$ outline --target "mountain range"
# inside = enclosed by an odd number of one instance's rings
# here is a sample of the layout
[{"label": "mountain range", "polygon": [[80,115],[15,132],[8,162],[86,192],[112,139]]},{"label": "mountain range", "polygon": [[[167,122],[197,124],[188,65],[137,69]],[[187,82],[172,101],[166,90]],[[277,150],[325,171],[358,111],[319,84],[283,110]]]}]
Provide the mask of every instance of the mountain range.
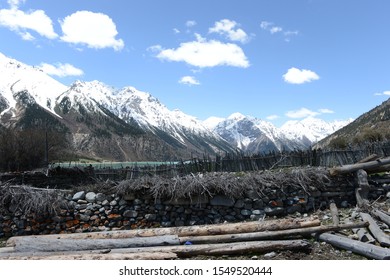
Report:
[{"label": "mountain range", "polygon": [[312,117],[299,121],[290,121],[278,128],[271,123],[260,119],[235,113],[225,119],[212,117],[203,122],[179,110],[170,110],[151,94],[140,91],[131,86],[117,89],[98,81],[75,81],[72,85],[67,86],[50,77],[37,67],[27,65],[0,53],[0,128],[33,128],[38,126],[64,133],[70,142],[71,148],[78,156],[98,159],[122,161],[161,160],[172,160],[218,153],[240,151],[250,153],[258,153],[272,151],[307,149],[314,143],[324,138],[353,120],[349,120],[329,123]]}]

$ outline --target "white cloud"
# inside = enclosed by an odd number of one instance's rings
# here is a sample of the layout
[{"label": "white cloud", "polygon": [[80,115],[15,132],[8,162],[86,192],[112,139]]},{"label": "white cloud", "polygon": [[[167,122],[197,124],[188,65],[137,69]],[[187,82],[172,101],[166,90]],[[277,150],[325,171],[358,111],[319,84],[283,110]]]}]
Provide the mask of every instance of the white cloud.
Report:
[{"label": "white cloud", "polygon": [[179,81],[179,83],[187,85],[200,85],[200,82],[197,80],[192,76],[186,76],[182,77]]},{"label": "white cloud", "polygon": [[180,30],[176,28],[174,28],[173,31],[175,34],[179,34],[180,32]]},{"label": "white cloud", "polygon": [[18,8],[20,4],[25,2],[25,0],[9,0],[7,1],[11,8]]},{"label": "white cloud", "polygon": [[99,49],[104,48],[112,48],[115,50],[120,50],[124,48],[124,43],[122,39],[117,39],[115,38],[118,34],[115,23],[113,21],[110,17],[104,14],[87,11],[78,11],[70,15],[60,22],[63,33],[61,40],[70,43],[87,45],[87,47]]},{"label": "white cloud", "polygon": [[276,115],[269,115],[271,116],[267,116],[266,119],[269,120],[274,120],[280,118],[280,116]]},{"label": "white cloud", "polygon": [[269,28],[273,25],[275,25],[271,22],[263,21],[260,23],[260,27],[265,30],[269,30]]},{"label": "white cloud", "polygon": [[283,28],[279,26],[275,26],[275,24],[273,22],[263,21],[260,23],[260,27],[264,30],[268,31],[272,34],[273,34],[284,31],[283,30]]},{"label": "white cloud", "polygon": [[62,77],[71,76],[80,76],[84,74],[82,70],[77,68],[72,65],[67,63],[65,64],[59,63],[55,65],[45,63],[41,63],[39,67],[44,72],[50,75]]},{"label": "white cloud", "polygon": [[299,31],[289,31],[291,30],[286,31],[281,27],[276,25],[272,22],[264,21],[263,20],[260,24],[261,29],[268,31],[271,34],[281,33],[284,37],[284,39],[287,43],[288,42],[290,41],[292,36],[297,36],[299,33]]},{"label": "white cloud", "polygon": [[238,29],[236,28],[237,24],[235,21],[232,21],[228,19],[224,19],[214,23],[216,24],[213,26],[215,27],[209,28],[209,33],[216,33],[227,36],[230,40],[234,41],[238,41],[242,43],[244,43],[248,41],[249,40],[249,36],[245,33],[245,31],[239,28]]},{"label": "white cloud", "polygon": [[181,43],[177,49],[164,49],[158,45],[150,47],[149,50],[159,53],[155,56],[161,60],[165,60],[179,62],[185,62],[190,65],[201,68],[208,67],[223,66],[221,65],[246,68],[249,67],[249,62],[242,49],[238,45],[230,43],[225,43],[214,40],[207,40],[196,33],[196,41]]},{"label": "white cloud", "polygon": [[299,119],[309,117],[314,117],[323,114],[333,114],[334,112],[333,110],[325,108],[320,109],[316,111],[313,111],[304,107],[301,108],[297,110],[288,111],[285,115],[290,118]]},{"label": "white cloud", "polygon": [[293,67],[289,69],[288,69],[287,73],[283,75],[284,81],[288,83],[295,84],[301,84],[314,81],[314,80],[318,80],[320,77],[314,72],[310,70],[303,69],[301,70],[297,68]]},{"label": "white cloud", "polygon": [[310,110],[306,108],[300,108],[302,109],[292,111],[288,111],[286,114],[287,117],[296,119],[310,117],[310,116],[312,117],[316,116],[320,114],[319,112],[315,112]]},{"label": "white cloud", "polygon": [[36,38],[32,35],[30,34],[32,33],[26,32],[22,33],[20,33],[20,37],[21,36],[23,40],[28,41],[32,41]]},{"label": "white cloud", "polygon": [[329,109],[323,108],[324,109],[319,109],[318,112],[322,114],[333,114],[334,112],[334,111]]},{"label": "white cloud", "polygon": [[35,38],[26,30],[31,30],[36,32],[40,35],[47,38],[52,39],[56,38],[59,36],[54,32],[52,20],[47,16],[43,10],[36,10],[25,12],[19,9],[19,4],[25,1],[9,0],[10,9],[0,9],[0,26],[4,26],[17,33],[25,40],[31,40]]},{"label": "white cloud", "polygon": [[384,92],[376,93],[374,95],[378,96],[387,95],[385,96],[390,96],[390,91],[382,91]]},{"label": "white cloud", "polygon": [[288,36],[297,36],[299,33],[299,31],[287,31],[283,33],[285,34],[283,35]]},{"label": "white cloud", "polygon": [[196,25],[197,24],[196,21],[190,20],[189,19],[186,23],[187,28],[188,27],[192,27]]},{"label": "white cloud", "polygon": [[271,34],[278,33],[278,32],[282,32],[284,30],[280,27],[276,26],[275,27],[271,27],[269,31],[270,31]]}]

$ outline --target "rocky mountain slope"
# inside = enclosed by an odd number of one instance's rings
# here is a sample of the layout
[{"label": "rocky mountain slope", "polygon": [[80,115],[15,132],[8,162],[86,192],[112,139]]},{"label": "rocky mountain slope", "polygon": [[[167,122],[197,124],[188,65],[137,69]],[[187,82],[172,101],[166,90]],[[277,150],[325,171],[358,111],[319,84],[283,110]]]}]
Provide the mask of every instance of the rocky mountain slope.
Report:
[{"label": "rocky mountain slope", "polygon": [[326,137],[315,146],[318,148],[325,148],[331,146],[338,148],[342,148],[348,146],[358,145],[364,142],[372,142],[386,140],[390,139],[390,98],[366,113],[365,113],[352,122]]}]

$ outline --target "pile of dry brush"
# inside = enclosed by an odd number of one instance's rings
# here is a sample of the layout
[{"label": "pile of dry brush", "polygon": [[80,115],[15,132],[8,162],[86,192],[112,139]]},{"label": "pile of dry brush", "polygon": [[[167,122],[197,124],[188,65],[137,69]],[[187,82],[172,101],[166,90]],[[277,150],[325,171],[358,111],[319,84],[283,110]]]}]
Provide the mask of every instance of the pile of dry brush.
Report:
[{"label": "pile of dry brush", "polygon": [[6,213],[9,211],[16,212],[18,211],[24,214],[28,214],[33,213],[38,214],[56,214],[59,209],[67,208],[67,203],[59,191],[55,189],[40,189],[25,185],[13,185],[10,183],[5,183],[0,185],[0,213]]},{"label": "pile of dry brush", "polygon": [[[180,177],[166,178],[158,176],[145,177],[117,182],[108,181],[102,182],[97,182],[93,185],[75,186],[74,191],[82,190],[121,195],[140,192],[147,193],[156,199],[161,198],[168,199],[191,198],[202,195],[213,196],[217,194],[222,194],[234,198],[241,198],[245,193],[252,192],[256,193],[261,197],[266,196],[266,192],[278,190],[288,193],[289,188],[301,189],[309,195],[314,191],[324,190],[330,185],[332,185],[332,181],[329,177],[329,171],[325,168],[305,167],[307,168],[298,168],[239,173],[234,172],[204,173],[192,174]],[[28,186],[12,185],[12,183],[4,183],[0,185],[0,213],[12,207],[14,212],[18,210],[24,213],[56,213],[58,209],[66,207],[66,200],[63,199],[64,193],[54,189],[45,189],[33,188]]]},{"label": "pile of dry brush", "polygon": [[[264,192],[271,189],[286,192],[291,188],[299,189],[303,189],[309,196],[311,192],[325,189],[332,184],[328,170],[325,168],[306,167],[308,168],[299,168],[250,172],[226,172],[202,173],[192,174],[180,177],[166,178],[157,176],[149,177],[143,177],[136,179],[126,180],[113,184],[106,185],[110,192],[120,195],[142,191],[146,191],[155,198],[167,198],[171,199],[186,198],[202,195],[214,196],[216,194],[224,194],[229,197],[236,198],[243,197],[243,193],[254,192],[261,196],[265,196]],[[102,189],[102,185],[100,185],[100,192]]]}]

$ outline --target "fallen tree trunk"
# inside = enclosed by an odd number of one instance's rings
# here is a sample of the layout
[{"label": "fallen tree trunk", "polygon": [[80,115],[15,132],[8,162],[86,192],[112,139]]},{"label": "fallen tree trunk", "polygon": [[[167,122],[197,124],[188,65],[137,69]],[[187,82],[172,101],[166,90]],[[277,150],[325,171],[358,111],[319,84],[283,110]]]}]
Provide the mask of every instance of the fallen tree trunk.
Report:
[{"label": "fallen tree trunk", "polygon": [[354,240],[348,238],[335,235],[328,233],[323,233],[318,236],[318,240],[326,242],[334,246],[342,249],[351,251],[369,258],[381,260],[390,260],[390,250],[388,249]]},{"label": "fallen tree trunk", "polygon": [[35,255],[30,256],[22,255],[11,255],[2,257],[0,253],[0,260],[165,260],[176,259],[177,255],[175,253],[165,252],[161,253],[155,252],[150,253],[115,253],[111,254],[87,253],[79,253],[63,255],[53,254],[55,255],[43,255],[39,256]]},{"label": "fallen tree trunk", "polygon": [[372,161],[376,161],[376,160],[380,159],[380,155],[379,157],[377,154],[374,154],[370,155],[368,157],[364,158],[356,163],[364,163]]},{"label": "fallen tree trunk", "polygon": [[360,213],[361,218],[362,216],[363,221],[365,221],[369,223],[369,229],[372,234],[380,244],[381,246],[385,246],[390,247],[390,237],[383,232],[376,223],[375,221],[369,214],[365,213]]},{"label": "fallen tree trunk", "polygon": [[367,170],[367,172],[373,174],[371,173],[375,173],[386,172],[390,170],[390,164],[385,164],[387,165],[382,165],[375,168],[374,168]]},{"label": "fallen tree trunk", "polygon": [[379,210],[375,210],[371,211],[371,214],[375,215],[374,216],[378,218],[383,222],[389,226],[390,226],[390,215],[387,214]]},{"label": "fallen tree trunk", "polygon": [[218,235],[204,236],[194,236],[180,237],[179,239],[181,244],[188,242],[195,244],[200,244],[238,242],[260,240],[267,240],[272,239],[285,238],[295,236],[304,236],[309,235],[315,233],[320,233],[332,231],[339,231],[344,229],[359,228],[366,227],[369,223],[364,222],[362,223],[351,224],[347,224],[336,226],[322,226],[305,228],[297,229],[293,229],[277,231],[270,231],[249,233],[237,234]]},{"label": "fallen tree trunk", "polygon": [[[108,238],[109,239],[158,236],[168,235],[189,236],[196,236],[222,234],[245,233],[249,232],[268,231],[297,228],[319,226],[320,222],[317,218],[316,220],[294,219],[282,219],[280,220],[274,220],[250,222],[223,224],[179,227],[161,228],[156,228],[132,230],[124,230],[100,232],[80,233],[49,235],[42,235],[30,236],[36,240],[41,239],[104,239]],[[15,237],[12,237],[7,241],[6,246],[15,246],[16,240],[26,238],[22,236]]]},{"label": "fallen tree trunk", "polygon": [[[231,255],[255,253],[265,253],[273,251],[278,251],[285,250],[309,252],[311,248],[311,244],[309,242],[301,240],[278,240],[276,241],[263,241],[241,242],[223,244],[210,244],[188,245],[166,246],[128,248],[112,249],[109,254],[138,254],[161,253],[173,253],[182,258],[190,257],[198,255]],[[48,252],[34,252],[10,253],[0,254],[0,259],[3,259],[11,257],[40,257],[44,259],[49,256],[82,255],[96,253],[100,253],[100,251],[78,251]]]},{"label": "fallen tree trunk", "polygon": [[87,250],[112,249],[117,248],[129,248],[151,246],[174,245],[179,245],[179,240],[177,235],[166,235],[165,236],[149,237],[140,237],[117,239],[52,239],[54,238],[49,239],[37,238],[26,236],[22,238],[15,239],[15,244],[14,248],[15,252],[26,252],[30,251],[37,252],[53,252],[64,251]]},{"label": "fallen tree trunk", "polygon": [[374,170],[379,167],[390,164],[390,157],[382,159],[380,159],[373,161],[366,162],[362,163],[359,163],[332,168],[330,170],[330,176],[334,176],[342,174],[350,173],[358,171],[360,169],[366,170],[367,171]]},{"label": "fallen tree trunk", "polygon": [[369,183],[368,185],[367,173],[364,169],[359,169],[356,173],[358,188],[356,188],[355,193],[357,203],[358,207],[362,209],[367,210],[369,205],[368,196],[370,188]]}]

